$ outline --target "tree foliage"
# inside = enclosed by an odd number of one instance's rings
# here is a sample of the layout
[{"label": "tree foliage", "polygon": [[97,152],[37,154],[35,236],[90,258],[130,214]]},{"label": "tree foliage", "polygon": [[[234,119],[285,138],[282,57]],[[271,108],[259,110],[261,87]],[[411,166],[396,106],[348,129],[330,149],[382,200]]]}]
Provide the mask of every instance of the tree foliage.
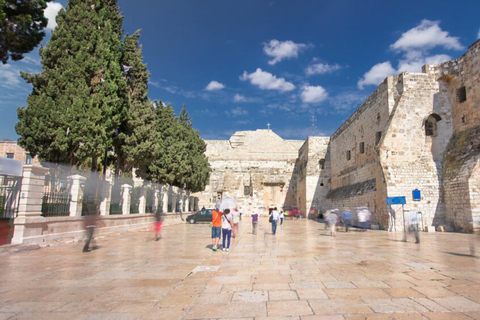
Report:
[{"label": "tree foliage", "polygon": [[141,162],[148,161],[151,157],[150,150],[154,149],[155,141],[150,136],[154,129],[155,111],[152,103],[148,98],[148,80],[150,75],[143,61],[142,50],[138,40],[140,34],[139,30],[132,35],[126,35],[122,48],[121,64],[127,87],[126,97],[127,109],[126,115],[120,124],[117,137],[114,140],[114,146],[117,160],[116,173],[118,177],[119,171],[127,172],[130,171]]},{"label": "tree foliage", "polygon": [[79,166],[89,163],[93,171],[99,169],[98,163],[109,150],[111,160],[115,162],[117,175],[135,170],[136,175],[150,181],[175,186],[193,191],[204,190],[210,170],[207,158],[204,154],[206,147],[198,132],[192,128],[192,121],[184,106],[178,118],[171,106],[148,99],[148,79],[150,75],[143,60],[138,31],[131,35],[126,35],[123,41],[121,27],[123,19],[116,4],[117,0],[70,0],[65,11],[61,11],[57,18],[57,26],[45,48],[40,49],[43,71],[35,75],[23,73],[22,77],[34,87],[27,100],[27,107],[18,108],[19,121],[16,125],[16,131],[21,136],[18,143],[33,155],[38,155],[41,160],[56,163],[63,163]]},{"label": "tree foliage", "polygon": [[30,52],[38,45],[45,36],[44,29],[47,25],[48,21],[44,15],[44,11],[47,5],[51,0],[0,0],[0,59],[5,65],[10,57],[14,61],[23,59],[23,54]]},{"label": "tree foliage", "polygon": [[191,120],[184,107],[179,117],[176,116],[172,107],[164,104],[160,101],[154,101],[156,117],[155,129],[150,136],[156,140],[156,144],[149,160],[144,166],[139,166],[137,173],[144,178],[159,183],[164,183],[186,189],[194,192],[203,190],[208,180],[208,176],[210,171],[208,161],[204,153],[206,149],[206,144],[200,137],[197,131],[193,130]]},{"label": "tree foliage", "polygon": [[100,0],[70,0],[66,11],[61,11],[57,18],[57,26],[45,48],[41,50],[43,72],[36,75],[22,73],[22,77],[34,87],[27,100],[28,108],[18,108],[19,121],[16,126],[16,131],[20,135],[19,144],[32,153],[46,161],[79,165],[91,158],[93,169],[97,166],[97,160],[104,155],[105,151],[111,148],[116,131],[125,113],[125,81],[120,68],[122,25],[123,18],[119,13],[116,1]]}]

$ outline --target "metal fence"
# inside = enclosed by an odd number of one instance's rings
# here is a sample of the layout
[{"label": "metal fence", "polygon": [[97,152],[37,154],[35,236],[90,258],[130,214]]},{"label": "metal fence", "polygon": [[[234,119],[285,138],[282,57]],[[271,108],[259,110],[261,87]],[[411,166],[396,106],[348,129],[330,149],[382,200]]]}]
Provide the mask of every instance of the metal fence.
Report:
[{"label": "metal fence", "polygon": [[44,187],[44,195],[43,195],[41,211],[43,217],[50,217],[69,216],[70,204],[71,199],[70,190],[72,182],[70,179],[54,178],[47,174]]},{"label": "metal fence", "polygon": [[18,208],[20,192],[21,188],[21,177],[3,176],[3,174],[0,178],[0,218],[15,218],[18,212]]},{"label": "metal fence", "polygon": [[65,216],[69,216],[69,211],[70,207],[71,195],[68,193],[52,192],[44,195],[43,198],[41,211],[43,217],[52,217]]}]

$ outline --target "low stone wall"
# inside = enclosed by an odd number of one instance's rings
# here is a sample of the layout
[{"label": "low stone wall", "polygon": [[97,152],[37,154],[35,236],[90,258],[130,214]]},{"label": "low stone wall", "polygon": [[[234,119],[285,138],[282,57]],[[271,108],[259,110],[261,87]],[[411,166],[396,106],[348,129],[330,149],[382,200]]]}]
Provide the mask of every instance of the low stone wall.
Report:
[{"label": "low stone wall", "polygon": [[[85,239],[85,220],[81,217],[19,217],[15,219],[14,224],[16,230],[20,229],[23,231],[18,235],[14,234],[14,238],[12,240],[12,244],[42,244],[58,242],[77,241]],[[96,224],[95,237],[108,234],[119,233],[144,228],[152,225],[154,221],[154,214],[137,214],[135,215],[127,215],[99,216],[95,223]],[[168,213],[165,219],[165,224],[178,223],[186,223],[180,219],[179,213]],[[189,215],[189,213],[184,213],[183,218]]]}]

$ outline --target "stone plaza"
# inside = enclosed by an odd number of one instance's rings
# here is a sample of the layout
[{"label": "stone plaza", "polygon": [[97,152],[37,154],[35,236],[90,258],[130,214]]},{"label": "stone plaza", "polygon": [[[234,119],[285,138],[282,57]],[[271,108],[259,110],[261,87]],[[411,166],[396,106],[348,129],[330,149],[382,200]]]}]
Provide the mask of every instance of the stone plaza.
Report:
[{"label": "stone plaza", "polygon": [[[163,238],[157,242],[153,241],[153,231],[147,228],[95,238],[96,249],[88,253],[82,253],[83,242],[73,242],[41,247],[37,245],[9,245],[0,247],[0,319],[301,319],[480,319],[480,243],[478,235],[455,233],[421,233],[421,244],[415,244],[412,235],[403,243],[403,233],[372,230],[365,232],[339,230],[336,237],[329,237],[323,223],[308,219],[288,220],[273,236],[267,218],[261,218],[258,235],[252,235],[250,217],[244,217],[240,224],[239,236],[234,239],[229,253],[211,250],[210,228],[208,224],[166,223],[162,231]],[[477,245],[477,252],[472,254],[471,249]]]}]

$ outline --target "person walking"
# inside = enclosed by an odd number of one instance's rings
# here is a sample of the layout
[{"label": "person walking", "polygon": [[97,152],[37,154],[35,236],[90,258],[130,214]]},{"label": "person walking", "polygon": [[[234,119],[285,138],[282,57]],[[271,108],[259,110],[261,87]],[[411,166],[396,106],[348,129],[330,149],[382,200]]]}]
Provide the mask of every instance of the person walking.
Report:
[{"label": "person walking", "polygon": [[258,220],[258,213],[254,210],[252,213],[251,218],[252,216],[252,234],[256,235],[257,234]]},{"label": "person walking", "polygon": [[230,214],[230,209],[225,209],[221,219],[222,219],[221,223],[222,229],[222,245],[223,251],[229,251],[230,244],[231,240],[232,230],[232,222],[233,218],[231,212]]},{"label": "person walking", "polygon": [[161,239],[160,232],[161,228],[163,224],[164,216],[158,209],[155,214],[155,235],[154,240],[157,241],[160,239]]},{"label": "person walking", "polygon": [[284,210],[281,210],[279,216],[280,220],[280,224],[281,226],[283,225],[284,217]]},{"label": "person walking", "polygon": [[272,220],[272,232],[274,236],[276,233],[277,225],[279,218],[279,214],[276,207],[275,207],[272,212],[271,214]]},{"label": "person walking", "polygon": [[232,220],[233,224],[232,233],[232,237],[235,238],[238,233],[238,230],[240,218],[240,214],[238,210],[234,209],[233,208],[232,215]]},{"label": "person walking", "polygon": [[336,211],[335,209],[331,211],[327,218],[330,230],[330,235],[333,236],[331,237],[336,236],[336,225],[338,221],[338,217],[336,213],[337,209]]},{"label": "person walking", "polygon": [[212,249],[213,251],[217,251],[217,247],[220,239],[222,223],[221,218],[222,214],[219,210],[215,209],[216,210],[212,210],[212,230],[211,234],[212,240]]}]

